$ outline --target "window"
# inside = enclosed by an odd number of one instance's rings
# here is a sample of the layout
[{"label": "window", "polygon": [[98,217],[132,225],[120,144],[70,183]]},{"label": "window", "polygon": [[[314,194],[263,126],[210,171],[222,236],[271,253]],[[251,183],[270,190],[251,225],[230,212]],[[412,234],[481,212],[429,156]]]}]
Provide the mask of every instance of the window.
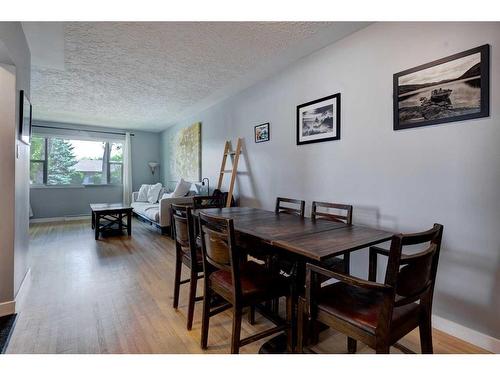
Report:
[{"label": "window", "polygon": [[32,140],[30,150],[31,154],[30,159],[31,159],[30,166],[30,184],[41,184],[45,183],[46,179],[45,173],[47,170],[46,151],[47,147],[45,138],[36,137],[32,137]]},{"label": "window", "polygon": [[120,143],[109,143],[110,150],[109,167],[109,174],[110,178],[109,180],[111,184],[122,184],[123,164],[123,145]]},{"label": "window", "polygon": [[123,144],[119,142],[76,140],[54,137],[46,137],[34,136],[32,140],[30,162],[30,184],[35,185],[88,185],[121,184],[122,180]]}]

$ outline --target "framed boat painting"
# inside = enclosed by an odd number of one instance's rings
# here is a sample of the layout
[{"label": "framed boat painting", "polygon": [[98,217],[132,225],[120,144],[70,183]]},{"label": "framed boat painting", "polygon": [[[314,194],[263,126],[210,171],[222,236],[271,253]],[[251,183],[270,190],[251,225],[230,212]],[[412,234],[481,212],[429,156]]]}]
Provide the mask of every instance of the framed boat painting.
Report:
[{"label": "framed boat painting", "polygon": [[340,140],[340,101],[341,95],[338,93],[329,96],[305,103],[297,106],[297,127],[296,131],[297,141],[297,145],[336,140]]},{"label": "framed boat painting", "polygon": [[456,54],[395,74],[393,78],[394,102],[394,130],[404,129],[464,120],[489,116],[489,46],[488,44]]}]

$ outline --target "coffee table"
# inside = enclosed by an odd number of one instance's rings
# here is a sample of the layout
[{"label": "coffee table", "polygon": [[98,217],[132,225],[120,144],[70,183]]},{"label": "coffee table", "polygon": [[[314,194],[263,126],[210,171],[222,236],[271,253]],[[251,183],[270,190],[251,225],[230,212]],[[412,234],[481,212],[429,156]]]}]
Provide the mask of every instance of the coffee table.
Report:
[{"label": "coffee table", "polygon": [[[95,239],[99,240],[99,234],[116,229],[121,233],[125,227],[129,236],[131,235],[132,207],[124,205],[121,203],[99,203],[90,205],[92,216],[92,227],[95,231]],[[126,218],[126,224],[122,221],[125,216]],[[118,228],[113,228],[114,224],[118,226]]]}]

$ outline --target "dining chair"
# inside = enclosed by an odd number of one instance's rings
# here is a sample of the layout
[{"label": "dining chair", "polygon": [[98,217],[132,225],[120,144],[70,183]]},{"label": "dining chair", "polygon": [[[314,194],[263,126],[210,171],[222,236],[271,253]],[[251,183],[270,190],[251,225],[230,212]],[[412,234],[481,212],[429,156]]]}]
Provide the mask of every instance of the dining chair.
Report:
[{"label": "dining chair", "polygon": [[303,200],[293,199],[289,198],[278,197],[276,198],[275,213],[277,214],[284,213],[296,215],[304,218],[305,208],[305,201]]},{"label": "dining chair", "polygon": [[225,201],[224,197],[220,196],[194,196],[193,199],[193,205],[194,209],[218,208],[222,208],[225,207]]},{"label": "dining chair", "polygon": [[[183,205],[171,204],[176,252],[175,267],[173,308],[178,309],[180,287],[182,284],[189,283],[188,311],[187,320],[187,329],[191,331],[193,321],[195,301],[201,301],[204,297],[196,297],[197,283],[198,279],[203,277],[202,273],[203,269],[201,249],[196,240],[195,231],[195,224],[193,216],[191,212],[191,206]],[[183,264],[190,269],[190,279],[181,280],[181,273]]]},{"label": "dining chair", "polygon": [[[437,271],[443,228],[442,224],[434,224],[433,228],[423,233],[393,235],[389,251],[375,246],[369,248],[369,281],[334,271],[311,264],[306,264],[306,288],[305,297],[299,297],[298,331],[298,351],[302,352],[312,323],[318,321],[348,336],[348,353],[355,353],[358,340],[375,349],[376,353],[389,353],[390,346],[395,345],[408,351],[396,342],[418,326],[422,353],[433,353],[431,318],[433,293]],[[384,283],[376,282],[378,254],[388,257]],[[406,256],[402,251],[405,246],[418,245],[430,243],[424,250]],[[319,274],[340,281],[320,288],[317,280]]]},{"label": "dining chair", "polygon": [[[275,213],[280,214],[284,213],[298,216],[304,219],[305,211],[305,201],[291,198],[277,197],[275,207]],[[284,259],[280,259],[273,254],[268,254],[268,255],[259,259],[264,261],[269,269],[274,267],[280,269],[283,275],[290,275],[293,271],[294,264]],[[274,300],[267,302],[273,312],[277,314],[279,313],[279,299],[272,299]],[[252,321],[253,309],[250,310],[249,320]]]},{"label": "dining chair", "polygon": [[[202,212],[199,215],[204,271],[204,295],[201,340],[201,349],[206,349],[208,344],[209,318],[229,308],[233,308],[233,317],[231,347],[231,354],[238,354],[240,347],[281,331],[288,331],[288,348],[291,349],[291,326],[290,322],[292,311],[291,287],[287,280],[272,272],[265,267],[247,259],[246,254],[235,245],[235,234],[233,220],[206,214]],[[287,321],[262,309],[263,315],[271,320],[276,326],[242,339],[240,339],[243,308],[257,305],[274,298],[286,296],[287,300]],[[214,298],[218,296],[225,300],[225,304],[216,307],[211,305]]]},{"label": "dining chair", "polygon": [[[311,218],[313,221],[320,220],[326,220],[343,223],[350,225],[352,224],[352,218],[353,206],[349,205],[334,203],[312,201]],[[341,258],[337,257],[333,257],[324,261],[321,265],[326,268],[343,272],[349,275],[350,269],[350,254],[346,253]],[[326,210],[335,210],[334,212]]]}]

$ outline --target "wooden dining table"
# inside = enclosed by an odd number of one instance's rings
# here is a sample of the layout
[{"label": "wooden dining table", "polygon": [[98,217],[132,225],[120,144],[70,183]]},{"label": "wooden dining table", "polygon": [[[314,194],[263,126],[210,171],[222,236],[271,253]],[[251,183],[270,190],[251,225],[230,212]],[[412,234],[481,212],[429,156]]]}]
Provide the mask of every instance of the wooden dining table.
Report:
[{"label": "wooden dining table", "polygon": [[[275,251],[278,256],[294,263],[294,273],[292,277],[296,292],[300,294],[305,282],[305,266],[307,262],[319,263],[327,259],[390,240],[394,236],[392,232],[359,225],[353,225],[325,220],[314,220],[284,213],[278,214],[274,212],[250,207],[232,207],[228,208],[214,208],[192,211],[196,215],[201,211],[207,214],[232,219],[238,244],[247,249],[250,242],[252,246],[265,245],[268,250]],[[261,347],[260,353],[281,352],[286,349],[286,339],[283,334],[270,340]],[[292,323],[296,328],[296,316]]]}]

